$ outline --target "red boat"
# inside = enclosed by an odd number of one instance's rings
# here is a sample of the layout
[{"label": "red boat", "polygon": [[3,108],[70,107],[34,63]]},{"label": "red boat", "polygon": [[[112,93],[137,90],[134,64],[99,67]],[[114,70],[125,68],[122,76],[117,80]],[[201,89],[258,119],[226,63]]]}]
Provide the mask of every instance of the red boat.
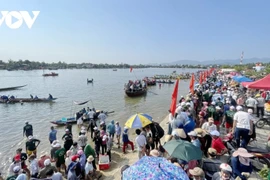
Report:
[{"label": "red boat", "polygon": [[58,76],[58,73],[50,72],[52,73],[44,74],[42,75],[44,76]]}]

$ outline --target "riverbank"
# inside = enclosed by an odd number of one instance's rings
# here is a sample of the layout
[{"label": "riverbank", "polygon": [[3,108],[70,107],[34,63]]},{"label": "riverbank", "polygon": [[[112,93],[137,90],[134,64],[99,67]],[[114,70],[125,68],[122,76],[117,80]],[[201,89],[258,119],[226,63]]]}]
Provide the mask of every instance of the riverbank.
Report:
[{"label": "riverbank", "polygon": [[[115,180],[121,179],[121,173],[120,171],[122,166],[127,165],[131,165],[138,161],[138,157],[137,152],[132,152],[130,148],[128,149],[127,154],[122,154],[122,149],[118,149],[115,144],[112,151],[112,160],[110,169],[105,171],[101,171],[102,175],[103,175],[101,179],[106,180],[117,179]],[[267,126],[262,129],[257,129],[256,132],[257,137],[257,141],[252,142],[250,145],[256,147],[265,148],[267,138],[270,133],[270,127],[268,126]],[[167,121],[168,123],[168,115],[159,123],[166,133],[168,129]],[[256,180],[261,179],[257,172],[253,172],[250,177],[249,180]],[[130,129],[129,132],[130,139],[134,142],[135,136],[135,129]],[[225,134],[225,129],[221,129],[221,133],[223,137]],[[164,143],[164,136],[161,140],[162,144]],[[89,143],[93,144],[92,142]]]},{"label": "riverbank", "polygon": [[[112,161],[109,169],[105,171],[101,171],[103,176],[102,177],[101,179],[104,180],[112,180],[110,179],[120,180],[121,178],[121,167],[125,165],[131,165],[138,161],[138,156],[137,151],[133,152],[132,151],[130,147],[128,148],[127,153],[128,154],[123,154],[122,150],[122,146],[119,150],[116,145],[115,143],[114,146],[112,150]],[[168,122],[168,116],[167,114],[159,124],[164,130],[166,134],[168,127],[166,123]],[[130,140],[134,143],[134,147],[136,151],[135,139],[136,137],[135,133],[135,129],[129,129],[129,136]],[[164,136],[161,141],[163,145],[164,140]],[[91,141],[91,145],[93,144]]]}]

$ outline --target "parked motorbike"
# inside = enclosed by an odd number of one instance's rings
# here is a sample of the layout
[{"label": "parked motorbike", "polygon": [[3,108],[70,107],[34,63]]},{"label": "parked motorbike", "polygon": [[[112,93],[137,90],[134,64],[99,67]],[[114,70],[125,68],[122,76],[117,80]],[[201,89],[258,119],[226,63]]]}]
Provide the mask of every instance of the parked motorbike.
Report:
[{"label": "parked motorbike", "polygon": [[[247,148],[246,148],[249,153],[253,154],[253,156],[251,159],[252,165],[254,168],[254,169],[258,171],[263,168],[264,163],[265,164],[269,167],[270,167],[270,152],[267,150],[262,148],[251,146],[247,146]],[[229,155],[231,156],[234,151],[237,150],[237,146],[232,133],[228,133],[223,139],[223,142],[226,147],[227,147]],[[230,164],[230,157],[228,163]]]},{"label": "parked motorbike", "polygon": [[266,116],[262,116],[264,117],[260,119],[256,122],[256,127],[259,128],[263,128],[265,124],[266,125],[269,125],[270,127],[270,115],[264,115]]}]

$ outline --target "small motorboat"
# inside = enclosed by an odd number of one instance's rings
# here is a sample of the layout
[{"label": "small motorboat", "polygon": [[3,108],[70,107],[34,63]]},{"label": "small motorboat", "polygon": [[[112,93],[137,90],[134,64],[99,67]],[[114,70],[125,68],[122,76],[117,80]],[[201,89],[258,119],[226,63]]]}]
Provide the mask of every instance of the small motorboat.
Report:
[{"label": "small motorboat", "polygon": [[93,83],[93,78],[91,79],[87,79],[87,83]]}]

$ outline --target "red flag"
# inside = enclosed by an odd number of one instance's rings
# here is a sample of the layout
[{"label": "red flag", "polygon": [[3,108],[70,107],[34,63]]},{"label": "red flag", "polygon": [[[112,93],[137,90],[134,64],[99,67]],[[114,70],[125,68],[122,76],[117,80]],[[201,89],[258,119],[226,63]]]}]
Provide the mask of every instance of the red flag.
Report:
[{"label": "red flag", "polygon": [[133,68],[131,66],[130,68],[130,72],[132,72]]},{"label": "red flag", "polygon": [[174,116],[176,108],[177,101],[178,89],[179,79],[177,79],[175,85],[172,95],[172,99],[171,103],[170,110],[173,116]]},{"label": "red flag", "polygon": [[203,82],[203,73],[200,73],[199,82],[199,84],[202,84]]},{"label": "red flag", "polygon": [[195,80],[194,73],[192,73],[192,76],[190,82],[189,88],[191,93],[195,92],[194,91],[194,86]]},{"label": "red flag", "polygon": [[207,76],[207,72],[205,70],[204,72],[204,81],[206,81]]}]

